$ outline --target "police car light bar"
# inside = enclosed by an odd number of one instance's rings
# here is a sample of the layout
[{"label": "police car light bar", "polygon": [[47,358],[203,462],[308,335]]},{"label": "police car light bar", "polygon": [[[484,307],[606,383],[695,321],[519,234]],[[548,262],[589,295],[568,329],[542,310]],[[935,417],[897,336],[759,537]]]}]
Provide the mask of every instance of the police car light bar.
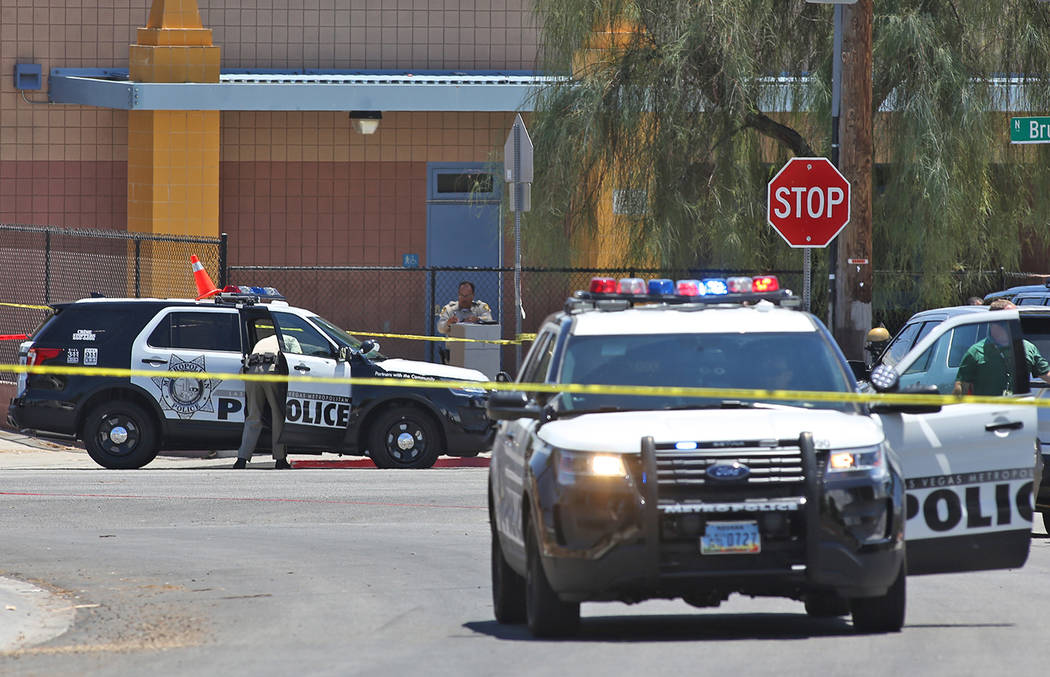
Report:
[{"label": "police car light bar", "polygon": [[567,310],[574,302],[585,301],[626,301],[627,305],[616,305],[617,308],[630,306],[637,302],[690,303],[752,303],[759,300],[767,300],[788,307],[796,307],[800,304],[790,291],[780,289],[778,279],[774,276],[735,276],[727,278],[683,279],[675,281],[663,278],[646,281],[639,278],[624,278],[619,280],[601,277],[592,278],[588,291],[577,291],[567,302]]},{"label": "police car light bar", "polygon": [[240,301],[260,301],[285,300],[285,298],[279,291],[272,287],[226,285],[216,297],[223,300]]}]

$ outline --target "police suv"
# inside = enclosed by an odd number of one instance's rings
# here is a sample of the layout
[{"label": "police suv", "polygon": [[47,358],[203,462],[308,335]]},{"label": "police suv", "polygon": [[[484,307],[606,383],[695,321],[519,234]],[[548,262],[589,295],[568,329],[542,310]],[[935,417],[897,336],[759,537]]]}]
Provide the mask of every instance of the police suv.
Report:
[{"label": "police suv", "polygon": [[[286,348],[280,359],[280,372],[297,376],[337,378],[363,377],[439,381],[487,381],[481,371],[382,356],[373,342],[362,342],[311,311],[289,306],[273,288],[231,287],[207,300],[91,298],[52,306],[54,312],[21,348],[21,362],[31,365],[83,367],[74,374],[30,374],[19,377],[18,391],[9,408],[9,422],[17,428],[77,436],[94,460],[105,468],[138,468],[150,463],[161,449],[225,449],[239,446],[245,413],[244,382],[239,377],[245,358],[260,339],[277,334]],[[381,468],[427,468],[443,453],[470,457],[490,446],[493,425],[484,412],[487,393],[483,388],[386,387],[300,380],[282,386],[286,416],[281,439],[292,453],[333,452],[368,455]],[[105,367],[159,372],[125,377],[95,375],[91,370]],[[184,372],[189,378],[164,377],[164,372]]]},{"label": "police suv", "polygon": [[[502,623],[526,622],[535,636],[566,635],[578,630],[581,601],[636,602],[651,598],[681,598],[695,606],[717,606],[732,593],[794,598],[813,616],[852,615],[855,628],[864,632],[899,631],[905,618],[906,574],[1018,567],[1027,560],[1031,522],[1036,411],[1007,399],[995,404],[857,404],[840,397],[859,392],[852,371],[824,325],[768,277],[707,280],[593,280],[590,292],[577,292],[562,311],[545,319],[517,378],[522,391],[493,393],[488,405],[490,416],[501,421],[493,446],[488,492],[492,539],[492,590],[496,619]],[[553,394],[528,390],[529,383],[688,387],[784,391],[784,398],[726,391],[727,396],[650,396],[574,386]],[[937,326],[894,367],[904,373],[952,335]],[[955,318],[953,326],[1003,321],[1019,332],[1015,310]],[[883,392],[897,389],[897,372],[882,368],[873,380]],[[1020,379],[1014,392],[1026,392],[1028,379]],[[832,394],[808,397],[800,390]]]}]

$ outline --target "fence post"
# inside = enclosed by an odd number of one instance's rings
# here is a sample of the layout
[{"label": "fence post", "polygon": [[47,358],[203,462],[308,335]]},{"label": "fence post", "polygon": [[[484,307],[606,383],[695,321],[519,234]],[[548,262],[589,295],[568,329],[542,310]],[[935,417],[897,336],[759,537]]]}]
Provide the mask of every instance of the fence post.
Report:
[{"label": "fence post", "polygon": [[135,298],[141,298],[141,282],[140,259],[140,247],[141,241],[137,236],[134,240],[135,245],[134,264],[134,284]]},{"label": "fence post", "polygon": [[219,281],[217,286],[221,289],[228,285],[227,277],[227,253],[228,237],[227,233],[223,232],[220,235],[218,270]]},{"label": "fence post", "polygon": [[[432,336],[436,334],[435,318],[434,313],[436,289],[436,272],[432,266],[429,270],[430,285],[429,283],[429,296],[427,308],[428,322],[428,335]],[[435,362],[435,342],[428,341],[428,359]]]},{"label": "fence post", "polygon": [[1006,276],[1005,270],[1003,266],[999,266],[1000,280],[1000,289],[1004,290],[1007,289]]},{"label": "fence post", "polygon": [[50,305],[50,269],[51,247],[51,234],[49,229],[45,233],[45,276],[44,293],[45,305]]}]

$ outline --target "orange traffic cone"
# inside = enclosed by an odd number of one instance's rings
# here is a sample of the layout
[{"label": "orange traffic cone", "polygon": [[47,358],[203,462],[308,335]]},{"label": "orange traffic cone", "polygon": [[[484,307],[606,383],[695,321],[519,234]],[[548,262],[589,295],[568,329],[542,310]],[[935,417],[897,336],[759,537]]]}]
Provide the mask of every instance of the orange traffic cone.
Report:
[{"label": "orange traffic cone", "polygon": [[191,265],[195,282],[199,294],[196,298],[199,300],[213,296],[221,291],[213,282],[205,269],[196,255],[191,255]]}]

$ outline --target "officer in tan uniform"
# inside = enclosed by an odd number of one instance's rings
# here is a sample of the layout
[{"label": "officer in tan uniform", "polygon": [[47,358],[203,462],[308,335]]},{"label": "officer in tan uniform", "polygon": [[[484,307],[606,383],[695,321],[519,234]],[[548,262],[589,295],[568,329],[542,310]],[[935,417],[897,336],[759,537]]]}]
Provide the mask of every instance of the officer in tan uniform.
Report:
[{"label": "officer in tan uniform", "polygon": [[437,326],[437,331],[445,336],[449,335],[449,326],[458,322],[492,322],[491,310],[488,304],[474,299],[475,288],[473,283],[469,281],[462,281],[458,287],[458,299],[450,302],[443,307],[439,314]]}]

